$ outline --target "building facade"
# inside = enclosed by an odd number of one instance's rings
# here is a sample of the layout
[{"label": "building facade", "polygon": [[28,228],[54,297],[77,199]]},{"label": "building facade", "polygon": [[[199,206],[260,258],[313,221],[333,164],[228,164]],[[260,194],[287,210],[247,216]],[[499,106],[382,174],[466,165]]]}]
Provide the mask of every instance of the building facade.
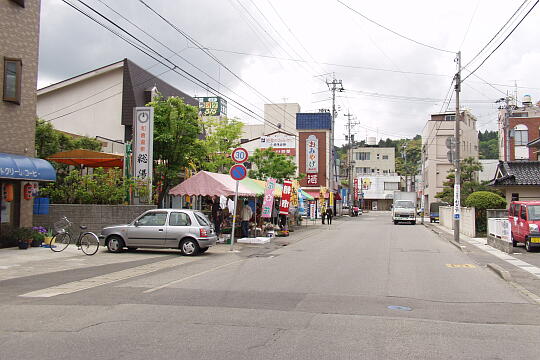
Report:
[{"label": "building facade", "polygon": [[[429,204],[439,201],[435,195],[443,190],[443,182],[445,182],[449,171],[454,170],[454,166],[449,160],[448,155],[449,149],[447,146],[448,138],[453,138],[455,134],[455,113],[443,113],[441,114],[432,114],[423,130],[422,137],[422,160],[424,164],[423,178],[424,192],[424,207],[429,209]],[[465,110],[461,115],[461,122],[460,126],[461,134],[460,151],[461,159],[472,157],[478,160],[478,132],[476,126],[476,119],[470,112]]]},{"label": "building facade", "polygon": [[[500,110],[499,115],[499,160],[507,160],[506,154],[508,153],[510,161],[519,160],[540,160],[539,153],[534,149],[527,146],[527,144],[540,137],[540,101],[537,105],[533,105],[530,95],[525,95],[521,107],[511,106]],[[507,132],[505,128],[506,121],[508,121],[509,131],[508,130],[509,142],[507,142]],[[508,144],[510,148],[507,150]]]},{"label": "building facade", "polygon": [[391,206],[393,202],[394,191],[397,191],[401,189],[401,177],[398,175],[372,175],[363,175],[357,176],[360,191],[361,205],[364,210],[381,211],[386,211],[391,210]]},{"label": "building facade", "polygon": [[113,153],[124,154],[124,142],[132,140],[133,114],[133,108],[144,106],[149,102],[155,94],[159,93],[165,97],[175,96],[183,99],[185,103],[199,108],[199,101],[179,90],[140,67],[129,59],[125,59],[114,63],[76,76],[38,90],[37,105],[37,114],[39,118],[50,122],[58,130],[72,134],[87,136],[102,141],[105,145],[103,151]]},{"label": "building facade", "polygon": [[380,175],[395,175],[395,148],[391,147],[386,148],[374,146],[372,147],[361,147],[352,149],[352,157],[351,162],[354,166],[353,174],[357,177],[363,176]]},{"label": "building facade", "polygon": [[32,227],[32,218],[33,194],[40,181],[55,181],[55,172],[51,165],[44,160],[34,158],[35,154],[36,95],[38,60],[40,1],[16,1],[6,0],[0,2],[0,90],[2,94],[0,105],[0,231],[15,227]]}]

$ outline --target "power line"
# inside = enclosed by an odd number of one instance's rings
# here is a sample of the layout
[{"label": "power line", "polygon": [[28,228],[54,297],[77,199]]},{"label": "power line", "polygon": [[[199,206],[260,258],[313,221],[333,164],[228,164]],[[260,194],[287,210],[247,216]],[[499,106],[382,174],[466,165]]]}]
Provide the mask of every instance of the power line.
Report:
[{"label": "power line", "polygon": [[[66,0],[61,0],[65,3],[85,16],[89,18],[111,32],[137,49],[145,54],[189,81],[207,90],[218,94],[227,99],[232,103],[237,104],[236,106],[232,104],[232,106],[249,116],[255,119],[260,118],[264,121],[264,118],[234,99],[218,91],[212,87],[180,67],[159,53],[115,23],[108,19],[98,11],[94,10],[97,14],[106,19],[124,32],[128,34],[137,41],[156,54],[156,56],[151,54],[139,45],[135,43],[113,29],[104,24],[87,13],[83,10],[77,7]],[[158,56],[173,65],[168,65],[158,58],[155,57]],[[276,125],[268,121],[269,124],[279,130],[280,128]],[[84,3],[80,0],[77,0],[82,3]]]},{"label": "power line", "polygon": [[510,36],[517,28],[530,13],[538,3],[540,0],[537,0],[529,10],[522,18],[518,23],[502,41],[494,50],[490,52],[490,53],[474,70],[470,72],[470,74],[465,77],[462,81],[463,82],[464,81],[477,71],[489,58],[494,52],[500,48],[500,47]]},{"label": "power line", "polygon": [[421,42],[401,34],[375,21],[346,4],[340,0],[337,0],[337,2],[344,6],[355,13],[372,23],[402,38],[417,44],[435,50],[443,52],[455,54],[457,52],[453,51],[447,50],[430,45]]}]

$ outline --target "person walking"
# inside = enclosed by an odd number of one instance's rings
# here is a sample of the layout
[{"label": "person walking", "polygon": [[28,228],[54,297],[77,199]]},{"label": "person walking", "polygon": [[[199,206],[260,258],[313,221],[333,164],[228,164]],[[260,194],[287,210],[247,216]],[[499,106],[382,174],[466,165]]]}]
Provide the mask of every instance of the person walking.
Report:
[{"label": "person walking", "polygon": [[253,212],[250,206],[249,205],[249,201],[245,199],[244,204],[244,205],[241,212],[241,223],[242,237],[245,238],[249,236],[249,222],[253,214]]},{"label": "person walking", "polygon": [[325,224],[326,210],[326,206],[323,204],[321,208],[321,212],[322,224]]},{"label": "person walking", "polygon": [[331,207],[329,206],[326,210],[326,218],[328,222],[329,225],[331,225],[332,221],[333,212]]}]

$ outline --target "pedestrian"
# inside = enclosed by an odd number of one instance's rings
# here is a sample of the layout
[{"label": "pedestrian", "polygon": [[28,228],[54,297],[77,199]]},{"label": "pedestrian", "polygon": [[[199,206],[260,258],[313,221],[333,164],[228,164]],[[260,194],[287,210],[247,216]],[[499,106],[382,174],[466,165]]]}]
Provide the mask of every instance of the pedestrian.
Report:
[{"label": "pedestrian", "polygon": [[245,238],[249,236],[249,222],[252,217],[253,213],[253,212],[249,204],[248,200],[244,200],[244,205],[241,212],[241,223],[242,237]]},{"label": "pedestrian", "polygon": [[321,211],[322,224],[325,224],[326,211],[326,207],[327,206],[323,205],[322,204]]},{"label": "pedestrian", "polygon": [[332,221],[333,211],[331,207],[329,206],[326,210],[326,218],[328,222],[329,225],[331,225]]}]

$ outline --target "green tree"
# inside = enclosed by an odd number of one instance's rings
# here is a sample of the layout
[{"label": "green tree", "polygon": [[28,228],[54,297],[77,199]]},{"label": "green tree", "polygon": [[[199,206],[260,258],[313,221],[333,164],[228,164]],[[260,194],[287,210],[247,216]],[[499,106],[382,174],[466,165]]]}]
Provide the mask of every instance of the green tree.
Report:
[{"label": "green tree", "polygon": [[202,146],[206,155],[200,165],[201,169],[213,172],[226,173],[234,163],[230,158],[231,151],[240,144],[240,138],[242,133],[243,123],[236,119],[220,119],[210,118],[203,121],[203,125],[207,134],[204,140],[202,140]]},{"label": "green tree", "polygon": [[396,143],[397,147],[396,156],[396,171],[399,175],[406,176],[413,176],[418,174],[420,168],[421,154],[421,138],[416,138],[412,140],[400,140]]},{"label": "green tree", "polygon": [[251,158],[253,163],[257,168],[249,171],[249,177],[261,180],[265,180],[268,178],[274,178],[279,182],[283,182],[284,179],[289,179],[294,178],[297,168],[293,160],[288,156],[274,152],[271,147],[267,149],[256,149],[254,154]]},{"label": "green tree", "polygon": [[79,149],[84,149],[96,151],[101,150],[102,145],[100,141],[88,137],[82,136],[73,137],[66,134],[55,129],[51,123],[37,118],[36,123],[35,145],[38,158],[46,158],[51,155],[58,152]]},{"label": "green tree", "polygon": [[501,196],[495,193],[487,191],[477,191],[472,193],[466,198],[465,202],[465,206],[475,208],[475,217],[476,227],[477,231],[481,232],[485,232],[487,229],[487,209],[504,209],[506,206],[506,200]]},{"label": "green tree", "polygon": [[158,95],[154,100],[146,105],[154,107],[154,139],[153,146],[154,168],[154,184],[158,190],[157,204],[160,204],[171,186],[175,185],[180,182],[182,173],[189,168],[193,168],[205,155],[204,148],[199,138],[202,128],[198,120],[198,108],[185,104],[183,100],[177,97],[170,97],[166,99]]}]

